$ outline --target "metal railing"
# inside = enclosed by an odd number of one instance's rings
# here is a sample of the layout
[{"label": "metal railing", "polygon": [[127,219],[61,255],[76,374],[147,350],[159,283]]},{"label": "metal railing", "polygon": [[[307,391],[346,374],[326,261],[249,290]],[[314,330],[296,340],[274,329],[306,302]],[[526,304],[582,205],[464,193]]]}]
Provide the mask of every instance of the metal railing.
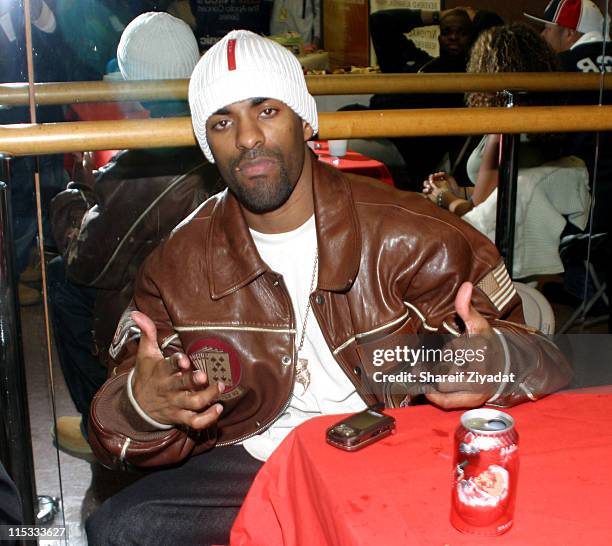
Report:
[{"label": "metal railing", "polygon": [[[446,74],[361,74],[306,76],[306,82],[312,95],[335,95],[413,93],[462,93],[472,91],[494,92],[503,89],[523,90],[531,92],[570,91],[598,91],[602,83],[605,90],[612,90],[612,78],[602,78],[600,73],[548,73]],[[187,98],[188,80],[160,80],[156,81],[110,82],[99,81],[91,82],[34,83],[35,104],[42,105],[93,102],[111,102],[137,100],[183,100]],[[8,83],[0,85],[0,104],[11,106],[28,104],[28,83]]]},{"label": "metal railing", "polygon": [[[511,108],[475,108],[365,111],[319,113],[319,137],[324,139],[335,138],[368,138],[503,133],[507,134],[526,133],[601,131],[612,131],[612,106],[581,106],[535,107]],[[171,146],[191,146],[196,144],[189,117],[158,119],[9,125],[0,126],[0,153],[12,155],[44,154],[91,150],[149,148]]]}]

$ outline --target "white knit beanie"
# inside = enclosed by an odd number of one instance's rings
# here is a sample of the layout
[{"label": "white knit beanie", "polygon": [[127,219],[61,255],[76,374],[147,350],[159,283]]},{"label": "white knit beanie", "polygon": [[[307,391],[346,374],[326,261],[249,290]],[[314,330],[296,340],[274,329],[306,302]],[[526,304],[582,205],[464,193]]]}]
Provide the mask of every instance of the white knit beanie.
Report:
[{"label": "white knit beanie", "polygon": [[210,162],[215,162],[207,141],[206,124],[209,117],[216,111],[233,103],[253,98],[269,98],[282,101],[311,126],[316,135],[318,128],[318,121],[316,105],[313,97],[309,94],[301,65],[294,55],[278,43],[245,30],[233,30],[205,53],[194,70],[189,83],[189,102],[195,135],[204,154]]},{"label": "white knit beanie", "polygon": [[161,12],[148,12],[140,15],[131,21],[123,31],[117,50],[117,57],[119,68],[124,79],[129,80],[173,79],[189,78],[200,57],[196,38],[188,24],[181,20],[167,13]]}]

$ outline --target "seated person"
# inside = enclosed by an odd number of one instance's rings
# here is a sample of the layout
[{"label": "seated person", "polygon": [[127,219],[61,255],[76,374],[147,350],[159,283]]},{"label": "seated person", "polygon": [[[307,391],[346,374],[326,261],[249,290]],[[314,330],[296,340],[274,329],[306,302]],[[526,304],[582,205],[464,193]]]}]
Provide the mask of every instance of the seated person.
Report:
[{"label": "seated person", "polygon": [[[465,72],[470,48],[479,33],[492,26],[504,23],[495,13],[465,8],[450,9],[443,12],[403,8],[377,11],[370,15],[370,32],[378,63],[383,73],[452,73]],[[451,163],[462,164],[461,151],[467,139],[462,136],[445,136],[392,139],[412,171],[408,180],[401,184],[402,188],[418,191],[421,180],[431,172],[438,169],[447,153]],[[374,95],[370,102],[370,109],[439,108],[463,107],[464,103],[463,93],[441,94],[431,93],[423,94]],[[438,38],[440,53],[438,57],[433,57],[404,35],[416,28],[439,24],[440,30]]]},{"label": "seated person", "polygon": [[[419,394],[442,408],[476,407],[489,402],[503,407],[534,400],[567,384],[572,371],[558,349],[541,335],[524,327],[520,302],[496,248],[473,228],[416,194],[398,191],[371,179],[345,173],[316,160],[306,143],[318,130],[317,106],[308,91],[299,61],[278,43],[242,30],[231,32],[205,54],[190,77],[189,96],[194,132],[207,159],[216,163],[228,189],[207,201],[145,260],[135,283],[133,300],[122,317],[111,352],[115,370],[93,401],[89,423],[91,444],[102,464],[165,468],[152,472],[105,502],[86,522],[89,544],[126,543],[135,538],[142,543],[227,544],[230,526],[255,475],[263,462],[293,428],[313,416],[357,411],[374,404],[410,405]],[[464,383],[405,385],[402,391],[386,392],[373,378],[375,369],[363,355],[364,343],[388,344],[392,334],[428,333],[448,334],[461,343],[486,339],[484,369],[516,373],[516,380],[477,386]]]},{"label": "seated person", "polygon": [[[524,14],[529,18],[545,24],[541,34],[558,54],[563,72],[592,72],[609,73],[612,69],[612,44],[609,33],[609,20],[592,0],[572,0],[563,2],[551,2],[545,6],[544,12],[535,15]],[[612,198],[612,156],[602,151],[612,149],[612,133],[607,131],[596,133],[574,133],[566,140],[566,152],[577,156],[584,160],[589,171],[591,189],[594,199],[594,207],[590,229],[595,233],[608,233],[602,254],[606,255],[603,275],[606,279],[608,302],[612,301],[612,217],[609,213],[609,204]],[[612,104],[612,92],[608,91],[600,95],[599,90],[589,92],[576,92],[571,94],[570,104]],[[582,297],[583,292],[584,279],[580,278],[570,279],[566,276],[566,290]],[[612,333],[612,313],[608,304],[608,328]],[[582,277],[582,260],[580,260],[579,272],[575,277]]]},{"label": "seated person", "polygon": [[[83,418],[60,417],[57,424],[58,445],[71,453],[91,453],[84,437],[91,399],[107,377],[107,351],[120,316],[131,297],[133,279],[140,264],[170,230],[210,195],[220,189],[217,169],[195,147],[122,151],[94,177],[86,176],[55,197],[52,212],[54,235],[62,254],[48,265],[48,284],[54,333],[61,365],[72,399]],[[138,16],[124,29],[117,52],[120,70],[125,80],[187,78],[200,58],[194,34],[186,23],[166,13],[150,12]],[[189,115],[186,101],[147,103],[152,118]]]},{"label": "seated person", "polygon": [[[515,23],[505,26],[500,26],[489,29],[480,36],[472,48],[467,70],[476,73],[520,72],[543,72],[558,71],[559,64],[554,52],[536,32],[526,25]],[[430,175],[423,183],[423,193],[439,206],[461,216],[485,201],[497,187],[499,172],[499,149],[500,135],[486,135],[473,151],[468,161],[467,173],[473,187],[460,188],[455,178],[445,172],[438,172]],[[561,156],[561,138],[553,135],[528,135],[521,139],[519,158],[521,168],[533,167]],[[466,94],[468,106],[476,107],[491,106],[505,106],[505,98],[502,94],[474,92]],[[526,99],[519,97],[520,104],[549,104],[554,101],[551,97],[531,96]]]},{"label": "seated person", "polygon": [[[567,224],[566,217],[580,230],[586,226],[590,202],[588,191],[588,175],[584,163],[577,158],[566,158],[561,161],[563,139],[561,135],[533,134],[520,136],[519,158],[518,195],[515,222],[513,277],[520,278],[536,275],[563,273],[564,269],[559,253],[560,238]],[[459,187],[455,178],[444,172],[433,173],[424,183],[422,192],[438,205],[462,217],[495,241],[497,188],[499,175],[499,153],[500,135],[488,135],[483,138],[468,160],[468,173],[474,187]],[[484,32],[473,47],[468,68],[469,72],[544,72],[558,70],[558,62],[555,53],[537,33],[525,25],[515,23],[504,27],[497,27]],[[486,93],[469,93],[468,101],[469,106],[503,106],[503,96]],[[525,97],[518,95],[519,104],[549,104],[559,98],[546,95],[536,95]]]}]

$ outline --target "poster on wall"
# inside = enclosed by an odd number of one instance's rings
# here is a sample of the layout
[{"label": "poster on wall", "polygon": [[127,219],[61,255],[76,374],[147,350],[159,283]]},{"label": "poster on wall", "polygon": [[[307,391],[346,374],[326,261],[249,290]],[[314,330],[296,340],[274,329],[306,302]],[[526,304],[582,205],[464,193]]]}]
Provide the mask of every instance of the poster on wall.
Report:
[{"label": "poster on wall", "polygon": [[232,29],[247,29],[259,34],[268,34],[272,5],[272,0],[190,0],[190,6],[196,20],[196,27],[195,32],[201,51],[209,48]]},{"label": "poster on wall", "polygon": [[[370,12],[387,9],[407,8],[439,11],[443,8],[441,0],[370,0]],[[436,24],[435,26],[420,27],[405,35],[414,42],[417,47],[426,51],[433,57],[437,57],[439,53],[438,34],[439,36],[439,28]],[[373,47],[370,54],[371,56],[371,63],[375,65],[376,59]]]}]

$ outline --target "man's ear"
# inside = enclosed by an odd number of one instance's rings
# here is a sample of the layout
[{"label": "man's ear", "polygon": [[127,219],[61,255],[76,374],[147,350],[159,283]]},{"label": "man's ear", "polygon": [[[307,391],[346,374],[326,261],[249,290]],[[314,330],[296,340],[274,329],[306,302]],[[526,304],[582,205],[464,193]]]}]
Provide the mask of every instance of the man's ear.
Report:
[{"label": "man's ear", "polygon": [[305,142],[309,140],[313,137],[314,132],[310,124],[305,121],[302,121],[303,128],[303,132],[304,140]]}]

